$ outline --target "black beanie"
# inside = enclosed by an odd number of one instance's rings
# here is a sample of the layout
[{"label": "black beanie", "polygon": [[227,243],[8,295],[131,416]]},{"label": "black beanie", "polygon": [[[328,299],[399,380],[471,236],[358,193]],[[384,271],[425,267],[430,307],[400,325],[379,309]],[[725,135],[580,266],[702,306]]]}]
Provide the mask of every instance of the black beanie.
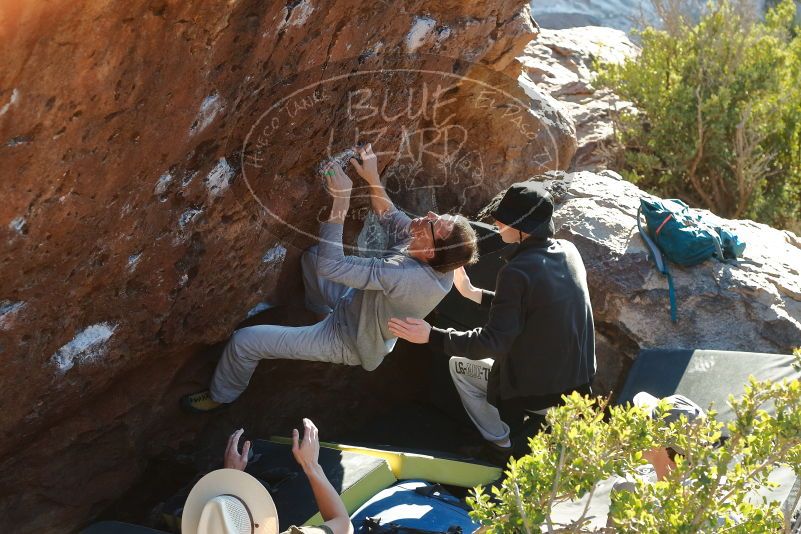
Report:
[{"label": "black beanie", "polygon": [[499,203],[490,213],[494,219],[524,233],[544,238],[553,236],[552,217],[554,206],[552,197],[540,182],[522,182],[511,185]]}]

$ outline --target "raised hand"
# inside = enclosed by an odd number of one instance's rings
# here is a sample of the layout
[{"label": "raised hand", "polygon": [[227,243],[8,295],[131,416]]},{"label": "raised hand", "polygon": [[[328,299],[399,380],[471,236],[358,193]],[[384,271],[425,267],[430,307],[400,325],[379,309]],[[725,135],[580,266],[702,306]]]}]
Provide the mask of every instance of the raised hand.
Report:
[{"label": "raised hand", "polygon": [[350,521],[347,510],[341,498],[326,476],[318,461],[320,446],[317,429],[310,419],[303,418],[304,432],[302,442],[297,429],[293,429],[292,436],[293,444],[292,451],[293,455],[302,468],[308,479],[321,515],[325,522],[326,530],[338,534],[353,534],[353,527]]},{"label": "raised hand", "polygon": [[238,448],[239,441],[244,431],[243,429],[239,429],[232,434],[229,439],[224,458],[224,467],[244,471],[248,462],[248,454],[250,449],[251,443],[250,441],[245,441],[240,455]]},{"label": "raised hand", "polygon": [[318,464],[320,446],[318,436],[318,429],[310,419],[303,418],[304,428],[304,433],[302,441],[299,438],[299,433],[297,429],[293,429],[292,435],[293,443],[292,452],[294,457],[298,463],[305,471],[311,468],[315,468]]},{"label": "raised hand", "polygon": [[360,146],[354,147],[362,160],[361,164],[354,158],[350,158],[350,163],[353,165],[357,172],[368,184],[373,185],[380,182],[380,179],[377,168],[377,156],[373,153],[370,142],[362,147]]},{"label": "raised hand", "polygon": [[349,199],[351,192],[353,183],[337,162],[331,161],[322,167],[322,172],[326,180],[327,189],[330,195],[335,198],[340,198]]}]

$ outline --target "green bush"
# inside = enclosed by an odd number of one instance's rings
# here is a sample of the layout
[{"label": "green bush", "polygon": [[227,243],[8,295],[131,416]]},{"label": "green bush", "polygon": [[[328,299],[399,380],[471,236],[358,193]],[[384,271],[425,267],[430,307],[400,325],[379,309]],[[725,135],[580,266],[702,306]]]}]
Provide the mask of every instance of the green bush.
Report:
[{"label": "green bush", "polygon": [[[730,532],[745,533],[790,531],[790,517],[774,502],[751,502],[746,498],[749,492],[767,484],[768,473],[777,465],[788,465],[801,474],[801,384],[797,379],[774,383],[752,379],[740,399],[728,398],[734,413],[734,420],[726,424],[718,422],[714,411],[690,425],[684,418],[666,425],[658,414],[653,420],[641,408],[616,406],[606,410],[602,400],[586,398],[576,394],[566,398],[566,404],[549,412],[547,420],[552,431],[540,433],[529,440],[531,453],[517,460],[510,460],[504,481],[489,494],[480,488],[474,490],[472,517],[483,524],[482,532],[500,533],[567,532],[591,532],[586,514],[569,525],[553,523],[551,513],[555,504],[577,499],[588,493],[591,500],[601,481],[617,474],[631,473],[635,467],[644,463],[643,451],[669,444],[686,451],[686,459],[677,456],[676,468],[661,481],[654,483],[638,481],[634,492],[613,492],[610,512],[611,532],[638,533],[646,532],[665,533]],[[722,447],[713,448],[708,445],[719,438],[725,425],[729,438]],[[663,415],[668,407],[664,402],[660,405]],[[766,412],[767,405],[773,406],[774,414]]]},{"label": "green bush", "polygon": [[670,31],[649,27],[638,33],[642,54],[619,65],[599,64],[598,84],[609,87],[636,106],[637,112],[620,114],[617,118],[617,144],[612,148],[610,165],[620,169],[625,177],[658,196],[679,198],[728,218],[748,218],[798,231],[801,218],[801,38],[793,24],[796,9],[793,0],[784,0],[768,12],[763,21],[755,20],[729,0],[724,0],[708,5],[698,24],[687,23],[688,18],[679,16],[662,25]]}]

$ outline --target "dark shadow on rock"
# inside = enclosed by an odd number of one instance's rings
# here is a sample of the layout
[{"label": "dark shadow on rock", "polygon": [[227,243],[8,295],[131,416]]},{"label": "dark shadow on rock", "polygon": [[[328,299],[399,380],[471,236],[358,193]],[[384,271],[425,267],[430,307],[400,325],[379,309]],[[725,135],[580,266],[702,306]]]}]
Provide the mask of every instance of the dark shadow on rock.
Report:
[{"label": "dark shadow on rock", "polygon": [[[108,506],[97,518],[123,520],[164,529],[157,512],[175,492],[193,479],[193,475],[220,467],[228,436],[238,428],[246,429],[242,441],[268,438],[272,435],[290,437],[293,428],[302,429],[302,417],[311,418],[320,430],[321,440],[357,444],[385,445],[418,450],[434,450],[456,453],[461,445],[481,442],[481,438],[464,414],[447,370],[447,358],[434,358],[424,346],[400,342],[378,369],[369,373],[361,368],[321,363],[284,360],[263,361],[259,365],[247,389],[236,402],[210,414],[183,414],[177,411],[181,395],[206,388],[226,341],[199,350],[175,375],[164,401],[175,414],[170,420],[169,433],[183,432],[185,437],[177,440],[176,445],[149,461],[143,473],[127,492]],[[239,327],[261,324],[300,326],[314,322],[313,314],[294,304],[269,309],[241,323]]]}]

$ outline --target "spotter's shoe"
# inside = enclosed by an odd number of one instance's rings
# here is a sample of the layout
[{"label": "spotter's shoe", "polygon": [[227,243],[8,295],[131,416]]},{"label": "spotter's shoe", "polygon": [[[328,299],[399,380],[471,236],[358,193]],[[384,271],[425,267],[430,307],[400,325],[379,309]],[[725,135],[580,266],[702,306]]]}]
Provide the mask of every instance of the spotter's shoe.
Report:
[{"label": "spotter's shoe", "polygon": [[500,467],[505,467],[508,463],[510,459],[514,454],[514,449],[512,445],[508,447],[503,447],[491,442],[487,442],[485,445],[485,458],[491,463]]},{"label": "spotter's shoe", "polygon": [[214,411],[224,406],[224,404],[212,400],[209,390],[205,390],[192,394],[186,395],[182,397],[180,403],[182,408],[186,411],[192,413],[206,413]]},{"label": "spotter's shoe", "polygon": [[479,459],[500,467],[505,467],[508,463],[509,459],[513,456],[514,450],[512,446],[508,447],[502,447],[492,442],[488,441],[481,445],[464,446],[459,448],[458,453],[469,458]]}]

